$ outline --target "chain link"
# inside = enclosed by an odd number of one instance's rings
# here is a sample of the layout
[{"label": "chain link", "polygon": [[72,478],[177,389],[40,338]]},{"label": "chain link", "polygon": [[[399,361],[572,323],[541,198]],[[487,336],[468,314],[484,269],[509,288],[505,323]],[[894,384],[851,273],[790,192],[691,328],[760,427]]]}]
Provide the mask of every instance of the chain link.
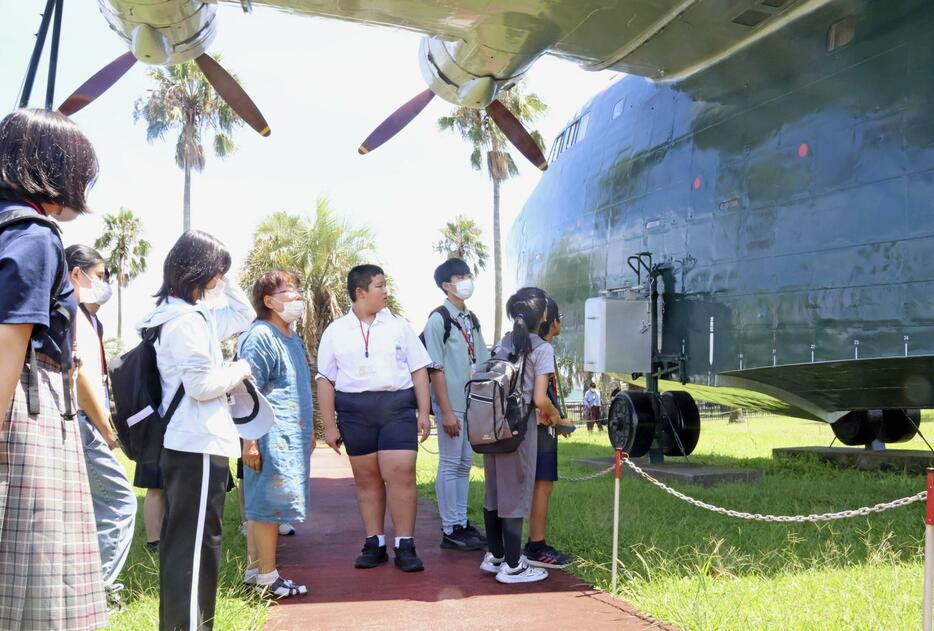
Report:
[{"label": "chain link", "polygon": [[927,491],[923,491],[911,496],[856,509],[819,514],[801,515],[767,515],[732,510],[710,504],[688,496],[662,483],[640,468],[623,454],[622,462],[640,476],[652,484],[673,496],[694,506],[716,513],[736,518],[752,521],[787,523],[815,523],[867,515],[905,506],[927,499]]},{"label": "chain link", "polygon": [[578,476],[559,476],[559,480],[564,481],[569,481],[571,482],[592,480],[607,474],[613,471],[616,465],[610,465],[605,469],[590,475]]}]

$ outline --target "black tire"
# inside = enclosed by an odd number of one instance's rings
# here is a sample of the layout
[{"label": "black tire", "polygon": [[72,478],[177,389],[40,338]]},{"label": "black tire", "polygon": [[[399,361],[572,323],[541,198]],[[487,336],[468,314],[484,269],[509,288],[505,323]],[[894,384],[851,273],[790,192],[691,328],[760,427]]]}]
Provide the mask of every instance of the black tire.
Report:
[{"label": "black tire", "polygon": [[845,445],[858,446],[869,444],[878,437],[882,423],[882,410],[858,410],[850,412],[830,425],[837,439]]},{"label": "black tire", "polygon": [[[662,425],[662,448],[666,456],[686,456],[691,454],[696,447],[700,434],[700,421],[699,412],[691,395],[683,391],[668,391],[661,395],[662,412],[668,416],[669,422],[664,419],[658,420]],[[681,442],[675,439],[675,431]]]},{"label": "black tire", "polygon": [[632,457],[640,457],[648,453],[653,441],[655,432],[656,416],[652,395],[644,392],[632,392],[626,391],[618,394],[611,403],[608,415],[608,432],[610,440],[614,448],[619,448]]},{"label": "black tire", "polygon": [[877,439],[885,443],[892,443],[907,442],[916,436],[920,422],[920,409],[888,409],[882,411],[882,422]]}]

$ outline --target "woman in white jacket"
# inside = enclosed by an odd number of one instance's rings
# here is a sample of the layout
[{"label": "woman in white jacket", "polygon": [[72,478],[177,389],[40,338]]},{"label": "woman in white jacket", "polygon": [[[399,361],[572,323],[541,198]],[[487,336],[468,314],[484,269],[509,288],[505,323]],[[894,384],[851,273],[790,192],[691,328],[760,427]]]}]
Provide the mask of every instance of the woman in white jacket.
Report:
[{"label": "woman in white jacket", "polygon": [[228,409],[226,394],[251,374],[249,364],[242,360],[225,365],[219,342],[248,328],[256,314],[240,288],[223,278],[231,266],[231,255],[221,243],[207,233],[191,230],[182,235],[170,251],[164,263],[164,282],[157,295],[157,308],[138,325],[139,330],[161,327],[155,347],[163,394],[160,412],[165,414],[180,387],[185,391],[167,426],[160,461],[166,504],[160,544],[160,629],[199,629],[212,627],[221,550],[223,506],[229,478],[228,459],[240,456],[239,436]]}]

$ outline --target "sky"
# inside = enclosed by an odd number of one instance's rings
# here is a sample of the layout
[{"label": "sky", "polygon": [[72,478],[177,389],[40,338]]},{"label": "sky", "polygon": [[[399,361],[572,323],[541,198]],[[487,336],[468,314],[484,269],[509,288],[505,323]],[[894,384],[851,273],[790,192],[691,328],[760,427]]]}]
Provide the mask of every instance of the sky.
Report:
[{"label": "sky", "polygon": [[[234,278],[250,248],[255,225],[274,211],[313,214],[317,197],[327,196],[336,212],[353,223],[370,227],[377,243],[377,260],[395,280],[395,296],[418,331],[431,310],[443,299],[431,276],[441,257],[431,249],[445,222],[462,213],[477,221],[492,252],[492,186],[486,175],[469,168],[470,147],[456,135],[439,133],[435,121],[454,107],[436,97],[415,121],[383,147],[363,158],[356,153],[357,145],[392,111],[426,87],[417,66],[420,36],[407,31],[291,15],[261,8],[244,15],[237,6],[223,5],[218,8],[218,34],[208,52],[221,54],[223,66],[238,76],[271,125],[272,135],[263,139],[245,125],[234,134],[239,151],[222,161],[208,152],[206,169],[192,181],[192,227],[207,231],[225,243],[232,253]],[[102,172],[88,199],[94,213],[64,225],[64,242],[92,244],[103,230],[102,216],[126,206],[142,219],[145,237],[153,246],[148,270],[123,291],[124,340],[131,345],[136,339],[133,325],[153,307],[152,295],[161,283],[162,260],[182,231],[183,172],[174,163],[175,136],[147,144],[144,124],[133,122],[133,104],[151,85],[144,66],[138,63],[107,93],[73,117],[96,146]],[[91,1],[65,3],[55,103],[59,103],[93,73],[126,50]],[[545,56],[527,73],[529,89],[538,94],[551,109],[535,126],[550,143],[582,105],[618,75],[608,71],[590,73],[569,62]],[[0,0],[0,111],[11,111],[16,105],[44,3],[39,0]],[[504,247],[509,228],[540,178],[539,172],[516,155],[521,175],[502,186],[501,206]],[[483,321],[493,323],[493,262],[477,277],[477,290],[469,305]],[[116,334],[116,298],[99,312],[108,337]],[[33,90],[31,106],[44,103],[47,64],[44,60]],[[514,288],[509,285],[511,260],[506,258],[504,300]]]}]

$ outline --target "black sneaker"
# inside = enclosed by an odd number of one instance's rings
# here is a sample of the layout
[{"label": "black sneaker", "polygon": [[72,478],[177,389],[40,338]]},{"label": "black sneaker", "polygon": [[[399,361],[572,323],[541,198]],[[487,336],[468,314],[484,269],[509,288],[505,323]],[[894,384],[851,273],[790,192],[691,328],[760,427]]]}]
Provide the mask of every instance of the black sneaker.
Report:
[{"label": "black sneaker", "polygon": [[366,537],[365,543],[360,555],[355,562],[355,567],[359,569],[369,569],[377,567],[380,564],[388,561],[388,557],[387,550],[385,545],[379,546],[379,541],[377,536]]},{"label": "black sneaker", "polygon": [[487,539],[484,533],[475,526],[468,521],[467,521],[464,530],[482,543],[482,545],[487,545]]},{"label": "black sneaker", "polygon": [[394,548],[395,557],[394,560],[396,566],[404,572],[413,572],[422,571],[424,567],[422,562],[417,555],[415,548],[414,540],[410,538],[406,538],[401,541],[399,546]]},{"label": "black sneaker", "polygon": [[573,560],[571,556],[560,552],[548,545],[543,545],[535,551],[527,544],[523,553],[527,557],[528,565],[536,567],[561,569],[570,564]]},{"label": "black sneaker", "polygon": [[147,542],[146,545],[147,551],[152,554],[159,554],[159,546],[160,540],[155,541]]},{"label": "black sneaker", "polygon": [[455,525],[451,534],[447,534],[442,531],[442,538],[440,547],[444,549],[453,549],[467,551],[472,551],[479,550],[485,547],[485,542],[473,535],[465,528],[459,525]]}]

